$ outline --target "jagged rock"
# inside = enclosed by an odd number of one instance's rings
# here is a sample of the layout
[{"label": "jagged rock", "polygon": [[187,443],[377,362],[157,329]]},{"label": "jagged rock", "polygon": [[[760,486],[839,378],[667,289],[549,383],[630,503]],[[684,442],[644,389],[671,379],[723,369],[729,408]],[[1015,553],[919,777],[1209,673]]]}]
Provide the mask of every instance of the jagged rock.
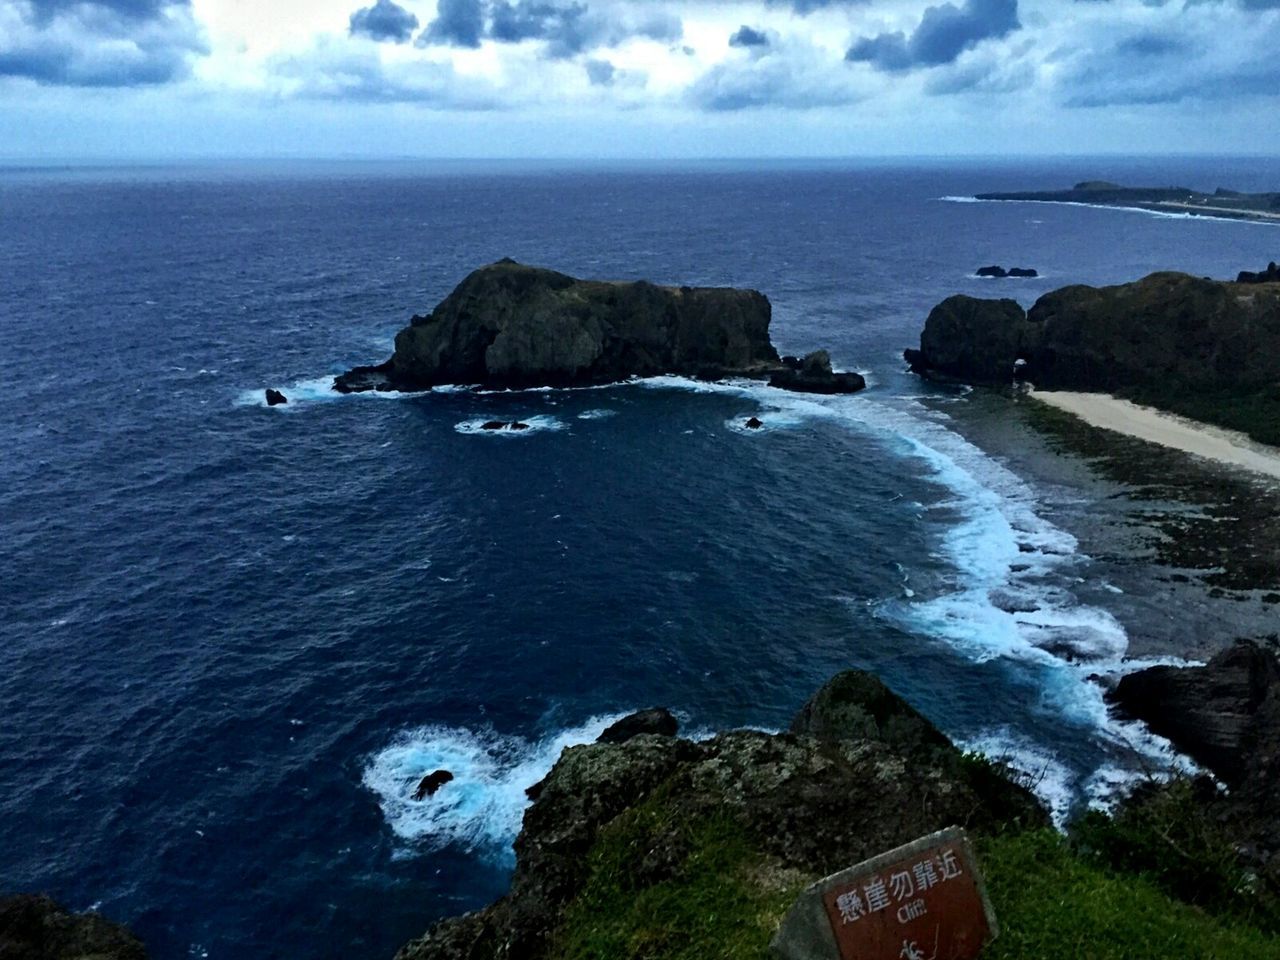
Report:
[{"label": "jagged rock", "polygon": [[759,418],[752,416],[743,424],[750,429],[759,429],[763,427],[763,423]]},{"label": "jagged rock", "polygon": [[738,730],[696,743],[671,737],[638,736],[619,744],[599,743],[568,748],[537,790],[516,843],[517,862],[509,895],[482,911],[440,923],[401,950],[399,960],[453,960],[504,957],[536,959],[546,955],[565,908],[589,877],[591,849],[600,833],[623,814],[646,804],[658,804],[665,813],[657,822],[668,824],[636,851],[627,882],[638,891],[669,876],[686,854],[687,837],[681,826],[706,817],[731,818],[751,845],[782,868],[820,875],[956,822],[976,830],[1042,826],[1048,819],[1028,790],[968,761],[919,715],[871,677],[850,673],[836,678],[803,709],[795,724],[803,733],[774,734]]},{"label": "jagged rock", "polygon": [[95,913],[73,914],[48,896],[34,895],[0,896],[0,957],[4,960],[146,960],[147,953],[141,941],[124,927],[114,923]]},{"label": "jagged rock", "polygon": [[611,382],[633,377],[668,373],[694,375],[763,374],[779,363],[768,334],[771,311],[768,299],[756,291],[721,288],[662,287],[646,282],[583,281],[554,271],[522,265],[508,259],[474,271],[427,316],[417,316],[397,335],[394,355],[384,364],[354,369],[335,380],[335,389],[345,392],[389,387],[414,391],[442,384],[476,384],[507,387],[561,386]]},{"label": "jagged rock", "polygon": [[633,713],[617,721],[608,727],[601,733],[596,742],[616,744],[624,743],[638,735],[645,734],[673,737],[678,733],[679,725],[675,717],[666,708],[653,708]]},{"label": "jagged rock", "polygon": [[1269,263],[1265,271],[1257,272],[1242,271],[1238,274],[1237,282],[1248,284],[1271,283],[1280,283],[1280,268],[1274,261]]},{"label": "jagged rock", "polygon": [[1253,642],[1242,641],[1216,655],[1203,667],[1156,666],[1122,677],[1111,696],[1122,712],[1145,722],[1154,732],[1169,739],[1178,748],[1230,784],[1239,785],[1280,763],[1280,665],[1274,655]]},{"label": "jagged rock", "polygon": [[268,406],[274,406],[288,403],[287,397],[281,392],[272,388],[267,388],[265,392],[266,402]]},{"label": "jagged rock", "polygon": [[865,388],[865,379],[855,372],[833,372],[829,354],[826,350],[816,350],[799,359],[788,357],[783,360],[783,367],[771,375],[769,382],[771,386],[799,392],[826,394],[853,393]]},{"label": "jagged rock", "polygon": [[418,784],[413,797],[416,802],[432,796],[445,784],[453,780],[454,776],[449,770],[439,769],[423,777]]}]

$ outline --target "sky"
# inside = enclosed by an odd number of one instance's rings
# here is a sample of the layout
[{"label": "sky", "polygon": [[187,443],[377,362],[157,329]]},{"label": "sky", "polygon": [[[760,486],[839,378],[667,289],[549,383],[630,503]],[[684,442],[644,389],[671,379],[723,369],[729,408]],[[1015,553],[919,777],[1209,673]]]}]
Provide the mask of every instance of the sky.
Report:
[{"label": "sky", "polygon": [[362,157],[629,158],[1190,153],[1276,155],[1280,145],[1280,0],[553,0],[0,0],[0,158],[23,160],[212,157]]}]

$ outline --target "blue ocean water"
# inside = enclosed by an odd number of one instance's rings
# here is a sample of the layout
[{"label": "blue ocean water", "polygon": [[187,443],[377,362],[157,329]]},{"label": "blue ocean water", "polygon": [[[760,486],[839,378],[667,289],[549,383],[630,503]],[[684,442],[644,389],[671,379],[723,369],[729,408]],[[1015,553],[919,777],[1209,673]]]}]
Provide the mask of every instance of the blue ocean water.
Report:
[{"label": "blue ocean water", "polygon": [[[1128,640],[1112,609],[1082,591],[1092,566],[1071,535],[1042,518],[1036,488],[965,440],[938,409],[966,402],[964,391],[924,385],[901,369],[930,305],[954,291],[1014,296],[1025,303],[1065,282],[1121,282],[1162,267],[1224,277],[1275,259],[1275,227],[1048,205],[960,203],[942,199],[1002,188],[1053,188],[1088,178],[1271,190],[1280,177],[1274,160],[1109,160],[636,165],[268,164],[0,169],[0,342],[6,375],[0,417],[0,890],[42,890],[133,924],[157,958],[386,957],[435,918],[481,905],[504,891],[524,794],[566,744],[589,739],[613,716],[658,703],[674,708],[694,732],[738,725],[780,728],[821,681],[847,665],[873,669],[961,742],[1007,755],[1032,772],[1059,815],[1102,794],[1140,764],[1167,760],[1161,743],[1109,718],[1089,674],[1119,671]],[[854,398],[805,398],[746,383],[707,385],[669,378],[595,390],[336,397],[326,387],[334,372],[385,357],[409,314],[427,310],[472,268],[506,255],[585,276],[758,287],[774,301],[774,340],[785,353],[823,346],[872,385]],[[994,286],[968,275],[986,262],[1036,266],[1043,278]],[[418,776],[445,765],[459,778],[428,805],[408,800]],[[476,433],[477,420],[520,417],[536,427],[517,436]],[[281,386],[291,403],[266,409],[263,387]],[[767,429],[740,428],[755,413]]]}]

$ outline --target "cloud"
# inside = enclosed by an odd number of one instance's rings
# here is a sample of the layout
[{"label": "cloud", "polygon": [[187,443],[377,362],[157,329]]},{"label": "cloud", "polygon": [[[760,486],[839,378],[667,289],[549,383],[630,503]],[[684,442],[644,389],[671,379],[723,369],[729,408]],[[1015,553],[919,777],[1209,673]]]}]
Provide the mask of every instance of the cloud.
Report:
[{"label": "cloud", "polygon": [[373,6],[362,8],[351,14],[349,22],[349,33],[354,36],[359,35],[380,42],[406,43],[419,26],[418,17],[392,0],[376,0]]},{"label": "cloud", "polygon": [[592,59],[588,59],[584,65],[590,84],[594,86],[609,86],[613,85],[617,71],[614,65],[610,61]]},{"label": "cloud", "polygon": [[788,7],[801,16],[806,16],[812,12],[830,7],[868,4],[871,0],[765,0],[765,5],[771,7]]},{"label": "cloud", "polygon": [[482,111],[496,109],[506,105],[503,96],[484,81],[459,76],[451,65],[420,58],[390,63],[384,62],[377,48],[355,44],[340,38],[321,35],[306,52],[273,58],[269,65],[272,77],[282,82],[284,94],[302,99],[339,100],[373,103],[414,103],[438,108]]},{"label": "cloud", "polygon": [[746,25],[742,25],[729,39],[729,46],[734,47],[761,47],[769,45],[769,40],[765,33],[756,30]]},{"label": "cloud", "polygon": [[850,85],[848,71],[841,69],[840,61],[807,43],[798,43],[781,49],[757,48],[758,53],[750,58],[732,58],[710,68],[687,89],[686,100],[703,111],[721,112],[773,107],[801,110],[849,104],[862,98]]},{"label": "cloud", "polygon": [[164,84],[187,77],[191,59],[209,52],[202,33],[185,0],[102,0],[98,2],[71,2],[67,0],[0,0],[0,77],[22,78],[44,85],[95,87],[126,87]]},{"label": "cloud", "polygon": [[586,51],[603,47],[616,47],[634,36],[670,44],[684,36],[681,19],[663,10],[636,5],[616,6],[600,11],[578,2],[555,3],[544,0],[483,0],[440,0],[438,17],[418,39],[419,46],[442,44],[477,48],[485,38],[504,44],[517,44],[527,41],[540,41],[546,44],[546,55],[553,59],[565,59]]},{"label": "cloud", "polygon": [[882,71],[897,72],[919,67],[932,67],[954,62],[962,53],[985,40],[1003,37],[1020,28],[1016,0],[965,0],[962,6],[947,3],[927,8],[920,22],[908,38],[903,32],[883,33],[877,36],[860,38],[851,45],[846,54],[846,61],[865,62]]},{"label": "cloud", "polygon": [[418,46],[445,45],[469,48],[478,48],[484,33],[484,8],[481,0],[439,0],[436,17],[419,37],[417,42]]}]

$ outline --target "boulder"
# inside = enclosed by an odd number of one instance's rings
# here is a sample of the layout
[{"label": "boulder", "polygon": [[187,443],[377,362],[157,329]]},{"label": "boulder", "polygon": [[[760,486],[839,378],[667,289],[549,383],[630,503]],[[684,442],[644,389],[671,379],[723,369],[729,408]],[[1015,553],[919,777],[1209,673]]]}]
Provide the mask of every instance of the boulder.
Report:
[{"label": "boulder", "polygon": [[990,300],[956,294],[935,306],[928,316],[920,338],[920,350],[907,350],[904,355],[914,371],[972,382],[1002,384],[1009,383],[1014,362],[1032,352],[1040,338],[1040,328],[1029,321],[1024,309],[1013,299]]},{"label": "boulder", "polygon": [[647,282],[584,281],[554,271],[523,265],[507,259],[472,272],[429,315],[417,316],[397,335],[393,356],[381,365],[356,368],[337,378],[334,385],[340,393],[384,388],[419,390],[442,384],[475,384],[493,387],[567,386],[613,382],[633,377],[661,374],[706,375],[759,375],[778,367],[778,357],[768,337],[771,309],[768,299],[754,290],[658,286]]},{"label": "boulder", "polygon": [[641,734],[649,734],[670,737],[677,735],[679,725],[675,717],[666,708],[653,708],[633,713],[617,721],[605,729],[596,740],[597,743],[621,744]]},{"label": "boulder", "polygon": [[268,406],[274,406],[288,403],[287,397],[281,392],[271,388],[267,388],[265,392],[266,402]]},{"label": "boulder", "polygon": [[78,914],[72,913],[49,897],[38,895],[15,895],[0,898],[0,957],[4,960],[146,960],[147,953],[141,941],[128,930],[93,912]]},{"label": "boulder", "polygon": [[759,429],[763,427],[763,423],[759,418],[752,416],[743,424],[750,429]]},{"label": "boulder", "polygon": [[432,796],[445,784],[453,780],[454,776],[449,770],[439,769],[423,777],[418,784],[413,797],[416,802]]},{"label": "boulder", "polygon": [[772,374],[769,382],[771,386],[798,392],[825,394],[835,394],[856,392],[865,388],[865,379],[855,372],[833,372],[829,354],[826,350],[816,350],[799,359],[791,357],[783,358],[782,367]]},{"label": "boulder", "polygon": [[1242,641],[1216,655],[1203,667],[1156,666],[1122,677],[1110,697],[1123,713],[1144,722],[1156,733],[1169,739],[1176,747],[1234,787],[1277,768],[1280,758],[1280,666],[1274,654],[1254,642]]},{"label": "boulder", "polygon": [[891,690],[875,675],[865,671],[847,670],[833,677],[807,701],[792,721],[789,731],[826,740],[876,740],[908,756],[925,750],[953,750],[952,744],[932,723]]}]

